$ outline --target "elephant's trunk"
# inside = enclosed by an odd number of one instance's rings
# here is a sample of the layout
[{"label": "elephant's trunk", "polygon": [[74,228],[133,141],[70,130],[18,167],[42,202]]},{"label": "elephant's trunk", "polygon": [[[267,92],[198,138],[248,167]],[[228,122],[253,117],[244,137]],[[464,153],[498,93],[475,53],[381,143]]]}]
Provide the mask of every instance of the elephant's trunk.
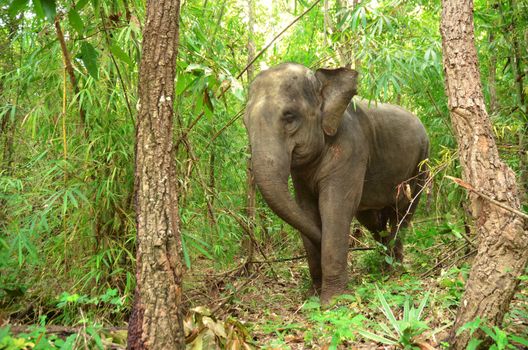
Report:
[{"label": "elephant's trunk", "polygon": [[288,181],[290,170],[291,160],[286,150],[271,151],[268,146],[264,151],[253,149],[252,154],[252,161],[255,178],[256,183],[265,200],[272,210],[280,217],[292,226],[298,230],[317,246],[321,244],[321,230],[317,224],[305,213],[293,199],[290,194],[288,188]]}]

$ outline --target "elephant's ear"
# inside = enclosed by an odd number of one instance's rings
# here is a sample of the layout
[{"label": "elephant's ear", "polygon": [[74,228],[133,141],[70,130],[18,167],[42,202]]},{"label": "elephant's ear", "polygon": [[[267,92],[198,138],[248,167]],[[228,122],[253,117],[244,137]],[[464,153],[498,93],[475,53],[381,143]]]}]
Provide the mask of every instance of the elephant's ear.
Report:
[{"label": "elephant's ear", "polygon": [[322,115],[323,119],[322,124],[324,132],[329,136],[335,135],[342,120],[346,109],[353,96],[357,94],[357,84],[358,72],[348,68],[340,68],[336,69],[318,69],[315,74],[318,80],[321,82],[322,88],[321,92],[323,101],[322,110]]}]

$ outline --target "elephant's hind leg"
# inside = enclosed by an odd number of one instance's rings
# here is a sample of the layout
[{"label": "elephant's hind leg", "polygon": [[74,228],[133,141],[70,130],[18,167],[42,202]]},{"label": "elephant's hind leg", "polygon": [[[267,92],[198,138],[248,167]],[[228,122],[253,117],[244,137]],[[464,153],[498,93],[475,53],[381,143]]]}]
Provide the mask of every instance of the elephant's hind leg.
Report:
[{"label": "elephant's hind leg", "polygon": [[410,184],[412,191],[412,200],[404,199],[399,202],[396,209],[390,209],[389,221],[390,231],[389,240],[392,245],[392,249],[389,250],[393,258],[400,263],[403,261],[403,246],[401,237],[402,235],[401,229],[406,228],[410,223],[418,206],[421,192],[426,183],[428,176],[429,176],[427,171],[422,171],[414,178]]},{"label": "elephant's hind leg", "polygon": [[371,209],[357,212],[356,216],[357,220],[373,234],[377,240],[376,236],[378,236],[380,232],[386,231],[387,229],[388,216],[386,214],[383,210],[377,210]]},{"label": "elephant's hind leg", "polygon": [[[401,262],[403,258],[403,248],[401,240],[396,231],[396,225],[393,225],[397,218],[395,210],[389,207],[378,210],[367,210],[359,212],[356,216],[359,222],[369,230],[373,235],[374,239],[384,245],[388,250],[388,255],[395,259],[396,261]],[[387,231],[387,224],[390,223],[391,230]]]}]

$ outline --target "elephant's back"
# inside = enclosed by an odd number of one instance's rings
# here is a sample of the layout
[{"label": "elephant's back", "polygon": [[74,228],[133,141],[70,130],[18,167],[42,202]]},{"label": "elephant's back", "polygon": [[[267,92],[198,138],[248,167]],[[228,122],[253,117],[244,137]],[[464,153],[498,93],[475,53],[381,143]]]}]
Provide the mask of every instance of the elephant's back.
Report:
[{"label": "elephant's back", "polygon": [[390,139],[391,135],[396,138],[410,136],[422,139],[428,139],[425,128],[419,118],[409,111],[399,106],[385,103],[370,102],[362,98],[354,98],[354,102],[367,118],[371,128],[376,132],[380,132]]},{"label": "elephant's back", "polygon": [[416,175],[420,163],[428,157],[429,141],[425,128],[417,116],[400,107],[388,104],[376,104],[363,100],[357,100],[355,113],[358,118],[369,144],[369,160],[365,178],[362,202],[362,207],[374,207],[388,205],[395,197],[395,191],[398,185]]}]

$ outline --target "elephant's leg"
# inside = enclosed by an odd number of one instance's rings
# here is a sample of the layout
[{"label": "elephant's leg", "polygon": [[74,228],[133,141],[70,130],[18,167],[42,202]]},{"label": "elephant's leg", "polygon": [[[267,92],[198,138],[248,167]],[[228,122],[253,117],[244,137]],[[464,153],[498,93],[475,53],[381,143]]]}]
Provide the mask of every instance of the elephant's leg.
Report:
[{"label": "elephant's leg", "polygon": [[310,275],[312,280],[312,287],[308,294],[309,295],[321,295],[322,281],[321,256],[320,247],[315,247],[313,243],[306,237],[302,235],[303,244],[306,252]]},{"label": "elephant's leg", "polygon": [[[373,232],[375,239],[387,248],[387,254],[397,262],[402,263],[403,259],[403,245],[401,237],[402,235],[401,228],[405,226],[405,221],[400,219],[402,218],[397,211],[389,207],[387,207],[379,211],[381,216],[385,221],[385,226],[383,231]],[[389,270],[393,267],[389,264],[385,263],[382,268],[382,270]],[[387,220],[389,224],[390,229],[387,233]],[[407,208],[406,206],[405,211],[406,213]]]},{"label": "elephant's leg", "polygon": [[392,243],[391,256],[393,256],[396,261],[402,263],[403,261],[403,255],[402,229],[408,226],[418,206],[420,198],[420,193],[426,184],[429,175],[427,171],[422,171],[409,183],[412,190],[412,200],[402,199],[398,204],[396,210],[392,209],[389,216],[390,232],[390,239]]},{"label": "elephant's leg", "polygon": [[[320,245],[317,246],[301,232],[302,241],[306,252],[309,269],[312,282],[312,291],[308,294],[316,295],[320,295],[321,291],[322,279],[321,256],[321,249]],[[295,195],[297,202],[305,214],[308,216],[321,228],[321,221],[316,197],[311,193],[306,185],[300,180],[294,177],[293,182],[295,190]]]},{"label": "elephant's leg", "polygon": [[379,236],[380,232],[387,230],[388,216],[381,210],[377,210],[371,209],[357,212],[356,217],[360,224],[367,228],[374,236],[378,240],[377,236]]},{"label": "elephant's leg", "polygon": [[[359,222],[367,228],[373,235],[374,239],[383,245],[387,248],[388,255],[400,262],[402,257],[402,247],[401,240],[397,235],[395,240],[394,240],[396,232],[392,224],[396,218],[391,208],[385,208],[380,210],[368,210],[359,212],[355,215]],[[391,266],[387,263],[383,263],[382,270],[390,270]],[[390,220],[391,224],[391,229],[389,233],[387,230],[387,224]]]},{"label": "elephant's leg", "polygon": [[[348,276],[347,261],[349,230],[351,221],[359,203],[362,188],[360,187],[350,191],[352,184],[344,184],[337,181],[335,183],[323,184],[319,199],[319,208],[321,215],[323,233],[321,247],[322,268],[323,278],[322,282],[321,301],[323,305],[328,304],[332,297],[343,293],[346,287]],[[362,178],[359,176],[349,176],[353,184],[358,182],[353,179]]]}]

